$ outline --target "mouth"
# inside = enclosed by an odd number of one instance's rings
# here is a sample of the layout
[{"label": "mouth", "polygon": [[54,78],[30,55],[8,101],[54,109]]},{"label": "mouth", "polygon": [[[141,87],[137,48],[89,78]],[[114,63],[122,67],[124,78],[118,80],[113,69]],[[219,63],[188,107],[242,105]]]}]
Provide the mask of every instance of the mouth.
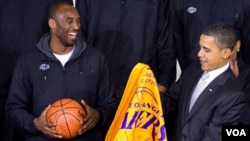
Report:
[{"label": "mouth", "polygon": [[68,33],[69,38],[72,40],[76,40],[78,35],[79,34],[75,32],[72,32]]},{"label": "mouth", "polygon": [[200,60],[200,64],[203,65],[207,62],[206,61]]}]

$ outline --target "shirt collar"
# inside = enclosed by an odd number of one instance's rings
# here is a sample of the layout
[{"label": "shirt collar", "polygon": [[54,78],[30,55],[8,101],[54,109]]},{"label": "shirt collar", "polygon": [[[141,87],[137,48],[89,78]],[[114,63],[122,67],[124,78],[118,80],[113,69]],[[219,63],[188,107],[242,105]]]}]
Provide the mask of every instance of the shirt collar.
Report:
[{"label": "shirt collar", "polygon": [[209,76],[209,79],[213,80],[215,78],[221,74],[229,68],[229,61],[227,64],[222,67],[215,70],[211,71],[208,72]]}]

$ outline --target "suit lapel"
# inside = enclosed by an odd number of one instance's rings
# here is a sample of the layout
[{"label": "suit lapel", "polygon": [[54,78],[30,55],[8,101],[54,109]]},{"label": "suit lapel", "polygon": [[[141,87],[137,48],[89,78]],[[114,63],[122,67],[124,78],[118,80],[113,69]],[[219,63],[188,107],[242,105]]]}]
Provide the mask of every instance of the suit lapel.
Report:
[{"label": "suit lapel", "polygon": [[[189,112],[187,120],[192,117],[194,113],[196,113],[200,106],[201,107],[205,102],[206,104],[206,100],[207,102],[209,98],[215,94],[217,94],[218,87],[221,85],[224,85],[229,76],[230,72],[230,70],[227,70],[216,78],[206,87],[197,100],[190,112]],[[190,95],[189,99],[190,101],[191,97]],[[193,94],[189,94],[191,95]]]},{"label": "suit lapel", "polygon": [[[182,104],[182,108],[180,109],[182,109],[181,113],[182,111],[182,115],[186,115],[184,116],[182,116],[182,120],[185,121],[186,121],[189,113],[189,106],[192,94],[193,91],[195,87],[199,80],[199,79],[203,73],[203,71],[202,70],[198,70],[200,71],[190,78],[193,78],[189,80],[191,81],[184,83],[188,86],[186,86],[187,90],[185,90],[185,94],[183,94],[184,98],[183,96],[182,101],[180,101]],[[196,69],[195,71],[197,71]],[[183,121],[182,123],[184,123]]]},{"label": "suit lapel", "polygon": [[189,113],[188,116],[189,118],[197,111],[199,107],[205,103],[212,95],[216,94],[217,90],[217,88],[218,86],[216,81],[212,81],[204,90],[200,95],[197,100],[193,106],[193,107]]}]

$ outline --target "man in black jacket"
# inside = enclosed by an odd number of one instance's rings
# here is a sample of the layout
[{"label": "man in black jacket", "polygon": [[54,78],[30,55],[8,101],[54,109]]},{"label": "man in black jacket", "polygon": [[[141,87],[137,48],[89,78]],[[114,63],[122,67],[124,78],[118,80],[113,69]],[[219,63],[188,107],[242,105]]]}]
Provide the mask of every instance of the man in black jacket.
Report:
[{"label": "man in black jacket", "polygon": [[83,28],[82,29],[83,34],[88,44],[103,51],[106,55],[110,66],[111,76],[115,83],[115,92],[117,96],[121,98],[127,82],[130,73],[133,67],[139,62],[149,65],[156,77],[160,92],[165,92],[175,80],[176,76],[176,60],[172,51],[175,51],[170,47],[172,44],[172,37],[169,25],[168,14],[168,0],[107,0],[109,1],[101,0],[76,0],[76,7],[81,15]]},{"label": "man in black jacket", "polygon": [[55,125],[46,121],[45,116],[50,104],[59,99],[64,98],[72,98],[82,103],[87,113],[87,115],[82,122],[83,126],[79,131],[79,136],[71,140],[79,141],[80,140],[90,140],[101,141],[104,139],[99,129],[111,122],[116,110],[117,103],[114,97],[112,83],[109,78],[109,72],[107,63],[104,54],[96,49],[90,47],[78,37],[80,29],[80,17],[77,10],[70,3],[61,2],[52,6],[49,12],[49,20],[50,34],[45,34],[40,40],[37,45],[37,48],[32,49],[19,59],[15,68],[11,86],[6,105],[6,112],[11,121],[25,132],[25,139],[28,141],[53,141],[61,138],[61,134],[58,132],[49,128]]},{"label": "man in black jacket", "polygon": [[241,43],[240,40],[238,40],[235,46],[230,59],[230,67],[234,74],[236,76],[240,83],[245,94],[245,104],[241,117],[240,124],[246,125],[250,125],[250,66],[243,61],[239,55]]},{"label": "man in black jacket", "polygon": [[[22,141],[22,137],[20,136],[18,131],[12,126],[12,122],[4,119],[5,112],[4,111],[6,100],[9,90],[11,78],[13,71],[14,65],[19,55],[35,47],[36,44],[41,36],[46,33],[49,32],[49,28],[47,24],[47,15],[49,7],[54,3],[60,0],[17,0],[0,0],[1,5],[0,19],[0,67],[0,115],[0,141],[13,141],[17,140]],[[2,123],[7,125],[3,127]]]}]

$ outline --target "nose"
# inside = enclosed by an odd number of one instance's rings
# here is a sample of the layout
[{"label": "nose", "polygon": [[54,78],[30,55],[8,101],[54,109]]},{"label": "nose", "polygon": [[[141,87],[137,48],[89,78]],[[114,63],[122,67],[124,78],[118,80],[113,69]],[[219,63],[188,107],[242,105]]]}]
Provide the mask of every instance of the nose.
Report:
[{"label": "nose", "polygon": [[197,54],[198,57],[201,57],[202,56],[202,52],[201,49],[200,49]]},{"label": "nose", "polygon": [[80,25],[81,26],[79,21],[77,20],[75,21],[74,21],[73,25],[73,29],[78,30],[80,29]]}]

